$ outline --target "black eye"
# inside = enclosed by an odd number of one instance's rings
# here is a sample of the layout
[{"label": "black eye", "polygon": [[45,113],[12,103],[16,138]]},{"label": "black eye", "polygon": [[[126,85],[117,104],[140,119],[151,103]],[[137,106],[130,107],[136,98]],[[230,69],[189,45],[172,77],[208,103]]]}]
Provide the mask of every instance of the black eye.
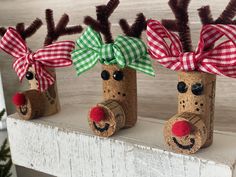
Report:
[{"label": "black eye", "polygon": [[186,82],[181,82],[183,81],[179,82],[178,81],[177,89],[180,93],[184,93],[187,92],[188,88],[186,84],[184,83]]},{"label": "black eye", "polygon": [[32,72],[28,71],[25,76],[27,80],[32,80],[34,78],[34,74]]},{"label": "black eye", "polygon": [[193,84],[191,89],[193,94],[196,95],[201,95],[202,94],[204,89],[203,90],[203,85],[200,83],[195,83],[197,84]]},{"label": "black eye", "polygon": [[123,78],[123,72],[121,71],[115,71],[113,74],[113,78],[118,81],[122,80]]},{"label": "black eye", "polygon": [[110,77],[110,75],[108,71],[104,70],[103,70],[101,74],[102,79],[104,80],[108,80]]}]

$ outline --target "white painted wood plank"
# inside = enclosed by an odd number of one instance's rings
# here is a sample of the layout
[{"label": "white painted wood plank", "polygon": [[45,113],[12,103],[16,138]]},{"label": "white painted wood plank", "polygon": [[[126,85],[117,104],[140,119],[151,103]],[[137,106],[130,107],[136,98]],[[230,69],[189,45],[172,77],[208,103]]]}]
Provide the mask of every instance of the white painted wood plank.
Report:
[{"label": "white painted wood plank", "polygon": [[[5,100],[3,90],[2,80],[1,71],[0,69],[0,112],[5,109],[6,111]],[[6,116],[7,114],[5,110],[4,116],[3,114],[1,121],[0,122],[0,130],[5,130],[6,128]]]},{"label": "white painted wood plank", "polygon": [[203,149],[198,153],[191,156],[176,154],[168,151],[164,144],[162,133],[163,124],[156,120],[145,118],[139,118],[137,125],[133,128],[120,131],[118,134],[111,138],[102,138],[94,136],[88,127],[87,120],[86,121],[88,107],[72,104],[67,104],[62,107],[63,111],[56,115],[31,121],[24,121],[19,119],[17,115],[10,116],[7,120],[12,156],[15,164],[30,168],[53,175],[61,177],[118,177],[122,176],[127,177],[219,177],[236,177],[235,171],[236,153],[236,134],[232,133],[215,132],[215,137],[213,145],[207,149]]},{"label": "white painted wood plank", "polygon": [[[5,100],[3,90],[2,80],[1,71],[0,72],[0,111],[6,108],[5,104]],[[2,118],[5,118],[6,116],[6,111],[5,113]]]}]

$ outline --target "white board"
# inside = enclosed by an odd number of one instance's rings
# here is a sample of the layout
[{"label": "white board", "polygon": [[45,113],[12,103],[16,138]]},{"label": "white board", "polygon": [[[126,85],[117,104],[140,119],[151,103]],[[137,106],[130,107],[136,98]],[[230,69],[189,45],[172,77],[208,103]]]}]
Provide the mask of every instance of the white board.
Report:
[{"label": "white board", "polygon": [[[0,73],[0,110],[1,112],[4,108],[6,110],[5,98],[4,97],[3,87],[1,75],[1,71]],[[6,129],[6,118],[7,114],[5,110],[5,114],[3,116],[1,121],[0,122],[0,130],[2,130]]]},{"label": "white board", "polygon": [[57,114],[29,121],[21,120],[17,114],[8,116],[7,121],[9,140],[11,147],[12,159],[15,164],[60,177],[236,177],[235,165],[236,159],[236,133],[214,132],[214,144],[208,148],[203,149],[191,156],[173,153],[165,145],[162,132],[163,128],[162,122],[152,119],[139,117],[138,121],[135,127],[121,131],[111,138],[101,138],[93,135],[88,125],[87,118],[87,113],[88,107],[76,104],[61,105],[63,109]]},{"label": "white board", "polygon": [[[2,82],[1,71],[0,73],[0,111],[4,109],[6,109],[5,102],[4,94],[3,90],[3,86]],[[6,111],[3,117],[5,118],[6,116]]]}]

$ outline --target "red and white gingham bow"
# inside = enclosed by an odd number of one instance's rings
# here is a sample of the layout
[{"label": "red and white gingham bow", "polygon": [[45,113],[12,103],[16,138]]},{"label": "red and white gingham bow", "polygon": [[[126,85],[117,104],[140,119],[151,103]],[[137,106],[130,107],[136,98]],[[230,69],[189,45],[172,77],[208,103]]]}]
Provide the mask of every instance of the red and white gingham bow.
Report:
[{"label": "red and white gingham bow", "polygon": [[[160,22],[153,20],[149,20],[147,26],[147,38],[148,42],[149,52],[153,59],[155,59],[162,65],[167,68],[178,71],[195,71],[195,70],[209,73],[224,76],[232,77],[236,78],[236,25],[223,25],[219,24],[215,25],[207,25],[203,26],[200,36],[200,40],[197,48],[195,52],[183,52],[181,43],[178,36],[174,33],[168,31]],[[227,39],[217,45],[212,49],[207,51],[203,49],[208,49],[214,45],[224,35]],[[164,41],[166,37],[170,41],[168,42]]]},{"label": "red and white gingham bow", "polygon": [[54,43],[51,45],[49,45],[42,49],[40,49],[34,53],[29,50],[25,42],[15,29],[9,27],[7,31],[0,41],[0,48],[15,58],[15,60],[13,64],[13,68],[16,72],[20,80],[21,81],[27,72],[30,66],[34,67],[37,80],[39,84],[38,88],[40,91],[44,91],[48,89],[48,87],[54,83],[55,79],[44,67],[53,67],[51,68],[68,66],[72,64],[71,58],[70,54],[75,47],[74,42],[70,41],[63,41]]}]

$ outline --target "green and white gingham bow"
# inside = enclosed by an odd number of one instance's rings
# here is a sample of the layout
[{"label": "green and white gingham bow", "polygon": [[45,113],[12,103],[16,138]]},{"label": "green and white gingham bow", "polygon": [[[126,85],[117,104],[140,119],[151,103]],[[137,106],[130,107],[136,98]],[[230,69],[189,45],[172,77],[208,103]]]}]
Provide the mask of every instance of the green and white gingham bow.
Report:
[{"label": "green and white gingham bow", "polygon": [[145,45],[140,39],[124,36],[118,36],[114,43],[108,44],[103,44],[100,34],[95,31],[90,27],[88,27],[81,37],[76,41],[78,48],[72,52],[72,59],[78,75],[94,67],[97,62],[100,61],[100,63],[108,65],[117,64],[121,69],[127,66],[134,69],[142,72],[152,76],[155,76],[154,70]]}]

